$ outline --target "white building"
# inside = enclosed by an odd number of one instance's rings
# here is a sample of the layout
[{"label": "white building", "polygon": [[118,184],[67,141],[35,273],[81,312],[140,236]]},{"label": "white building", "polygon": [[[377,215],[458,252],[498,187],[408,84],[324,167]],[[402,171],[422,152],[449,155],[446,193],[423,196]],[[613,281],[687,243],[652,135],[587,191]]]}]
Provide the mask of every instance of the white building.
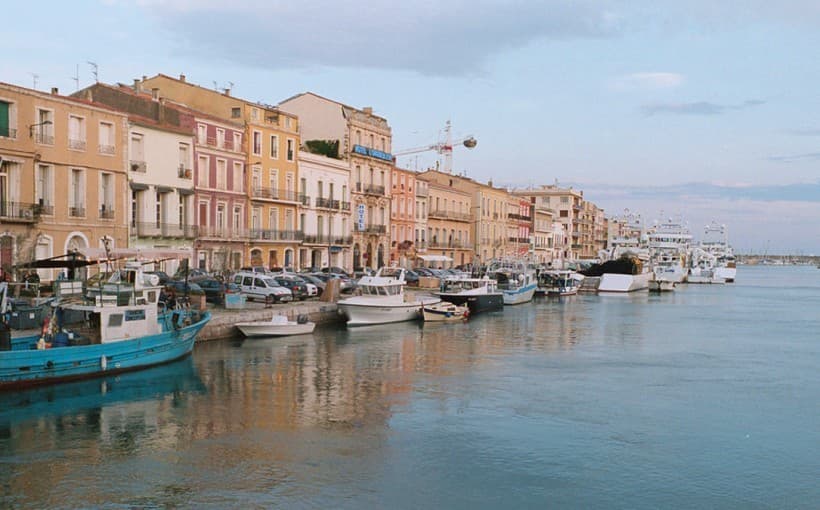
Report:
[{"label": "white building", "polygon": [[350,180],[349,165],[347,161],[310,153],[304,149],[299,152],[298,158],[300,182],[300,227],[305,236],[299,251],[298,263],[301,268],[313,267],[320,268],[329,266],[340,267],[352,272],[352,252]]}]

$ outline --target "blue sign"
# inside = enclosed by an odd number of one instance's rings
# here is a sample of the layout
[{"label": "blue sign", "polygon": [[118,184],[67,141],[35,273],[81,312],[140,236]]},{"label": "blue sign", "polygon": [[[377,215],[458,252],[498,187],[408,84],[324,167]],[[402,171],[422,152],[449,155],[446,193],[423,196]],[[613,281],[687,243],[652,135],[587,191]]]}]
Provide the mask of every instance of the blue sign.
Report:
[{"label": "blue sign", "polygon": [[360,203],[357,207],[357,223],[359,231],[363,231],[365,227],[365,205]]},{"label": "blue sign", "polygon": [[381,151],[375,149],[369,148],[359,145],[353,145],[353,152],[363,155],[390,162],[392,162],[393,158],[391,154]]}]

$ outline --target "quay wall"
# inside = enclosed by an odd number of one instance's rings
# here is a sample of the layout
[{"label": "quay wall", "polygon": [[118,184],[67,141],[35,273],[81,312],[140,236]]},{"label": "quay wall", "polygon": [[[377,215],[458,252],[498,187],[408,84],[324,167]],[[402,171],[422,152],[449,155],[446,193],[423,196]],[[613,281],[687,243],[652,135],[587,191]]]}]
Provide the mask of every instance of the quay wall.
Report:
[{"label": "quay wall", "polygon": [[222,339],[233,338],[241,334],[234,324],[241,322],[268,320],[274,315],[285,315],[290,320],[295,320],[300,314],[306,314],[310,320],[318,325],[337,323],[342,324],[342,318],[337,312],[337,305],[333,303],[317,301],[309,301],[296,303],[279,304],[266,308],[262,305],[250,302],[245,309],[233,309],[227,310],[220,307],[209,307],[212,317],[208,324],[198,334],[196,341],[201,342]]}]

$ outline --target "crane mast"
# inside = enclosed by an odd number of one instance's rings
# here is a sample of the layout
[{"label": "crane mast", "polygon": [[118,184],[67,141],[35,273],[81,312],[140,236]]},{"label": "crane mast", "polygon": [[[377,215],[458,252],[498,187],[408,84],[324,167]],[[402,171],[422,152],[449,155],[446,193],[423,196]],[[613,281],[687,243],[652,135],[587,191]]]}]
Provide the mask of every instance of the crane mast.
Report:
[{"label": "crane mast", "polygon": [[452,155],[454,145],[462,145],[470,150],[477,145],[477,140],[471,135],[453,142],[451,128],[451,122],[447,120],[444,131],[444,140],[434,144],[426,146],[408,149],[396,152],[394,156],[402,156],[430,151],[434,151],[441,155],[443,160],[442,171],[448,173],[452,173]]}]

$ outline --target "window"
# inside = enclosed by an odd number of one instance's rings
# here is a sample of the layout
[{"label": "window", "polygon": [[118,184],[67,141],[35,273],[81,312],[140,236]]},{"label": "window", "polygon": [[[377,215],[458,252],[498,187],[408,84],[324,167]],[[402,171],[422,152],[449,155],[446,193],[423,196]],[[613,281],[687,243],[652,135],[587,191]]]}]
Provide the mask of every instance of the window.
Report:
[{"label": "window", "polygon": [[140,207],[139,207],[141,195],[142,192],[133,190],[131,192],[131,227],[134,228],[137,226],[138,214]]},{"label": "window", "polygon": [[54,201],[54,171],[52,166],[39,164],[37,167],[36,192],[37,205],[41,207],[41,214],[53,214],[52,208]]},{"label": "window", "polygon": [[100,208],[100,218],[113,219],[114,215],[114,176],[109,173],[101,173],[100,178],[100,194],[99,198]]},{"label": "window", "polygon": [[235,107],[231,108],[231,117],[234,118],[240,118],[241,116],[241,108],[239,107]]},{"label": "window", "polygon": [[259,109],[255,108],[252,108],[251,111],[251,120],[257,121],[259,118]]},{"label": "window", "polygon": [[232,226],[235,232],[239,232],[242,228],[242,207],[236,204],[233,209],[233,215]]},{"label": "window", "polygon": [[185,143],[179,143],[179,159],[180,177],[190,176],[189,168],[190,170],[189,155],[190,155],[189,144]]},{"label": "window", "polygon": [[240,192],[244,191],[243,167],[241,162],[233,162],[232,190]]},{"label": "window", "polygon": [[361,145],[361,131],[357,130],[356,133],[356,145]]},{"label": "window", "polygon": [[569,202],[569,197],[567,196],[561,196],[560,199],[560,203],[563,204],[568,204]]},{"label": "window", "polygon": [[102,154],[114,155],[115,151],[115,137],[114,124],[107,122],[100,122],[99,127],[98,139],[99,151]]},{"label": "window", "polygon": [[381,140],[381,150],[382,152],[386,152],[386,141],[384,137],[382,137]]},{"label": "window", "polygon": [[198,175],[197,182],[198,186],[203,187],[210,187],[209,176],[210,171],[209,164],[209,157],[200,155],[198,159],[198,167],[197,171]]},{"label": "window", "polygon": [[295,157],[295,143],[293,139],[288,139],[287,142],[287,160],[290,161],[294,161]]},{"label": "window", "polygon": [[50,145],[54,145],[54,114],[52,110],[38,108],[36,114],[35,139],[37,143],[41,144]]},{"label": "window", "polygon": [[130,146],[131,160],[137,162],[145,162],[144,154],[144,150],[143,135],[136,133],[132,133]]},{"label": "window", "polygon": [[285,186],[287,194],[287,200],[295,200],[294,187],[294,182],[295,178],[293,172],[288,172],[286,175],[286,181]]},{"label": "window", "polygon": [[16,104],[5,101],[0,101],[0,137],[16,138],[15,105]]},{"label": "window", "polygon": [[207,126],[204,124],[198,124],[197,129],[197,143],[203,145],[207,144]]},{"label": "window", "polygon": [[270,135],[270,159],[278,159],[278,135]]},{"label": "window", "polygon": [[279,219],[278,208],[271,208],[269,211],[269,220],[268,224],[270,230],[278,230],[279,223]]},{"label": "window", "polygon": [[234,132],[233,135],[233,148],[232,146],[233,151],[240,152],[242,149],[242,137],[241,133]]},{"label": "window", "polygon": [[323,198],[324,194],[324,190],[323,181],[319,180],[317,184],[317,197],[319,198]]},{"label": "window", "polygon": [[253,131],[253,140],[252,151],[254,155],[262,155],[262,134],[258,131]]},{"label": "window", "polygon": [[216,188],[220,190],[227,190],[227,164],[226,160],[222,159],[216,159]]},{"label": "window", "polygon": [[84,151],[86,148],[86,136],[85,119],[82,117],[74,115],[69,115],[69,137],[68,144],[70,149]]},{"label": "window", "polygon": [[222,203],[218,203],[216,209],[215,226],[217,231],[220,235],[224,235],[224,231],[226,226],[226,204]]},{"label": "window", "polygon": [[258,167],[254,167],[252,170],[252,191],[257,192],[261,189],[261,169]]},{"label": "window", "polygon": [[251,224],[251,228],[257,232],[260,228],[261,208],[255,207],[252,211]]},{"label": "window", "polygon": [[222,149],[226,148],[225,147],[225,130],[217,127],[216,132],[216,140],[217,148]]},{"label": "window", "polygon": [[85,216],[85,178],[84,171],[80,169],[71,169],[70,176],[69,203],[69,216],[74,217],[81,217]]},{"label": "window", "polygon": [[162,219],[162,194],[156,191],[155,196],[155,223],[157,228],[161,227]]},{"label": "window", "polygon": [[178,197],[178,225],[182,226],[186,226],[188,224],[187,219],[187,206],[188,200],[186,196],[179,194]]},{"label": "window", "polygon": [[329,190],[328,197],[331,202],[334,198],[334,183],[330,182],[332,183],[329,183]]},{"label": "window", "polygon": [[375,148],[374,137],[373,133],[372,135],[371,133],[369,136],[369,147],[371,148]]}]

